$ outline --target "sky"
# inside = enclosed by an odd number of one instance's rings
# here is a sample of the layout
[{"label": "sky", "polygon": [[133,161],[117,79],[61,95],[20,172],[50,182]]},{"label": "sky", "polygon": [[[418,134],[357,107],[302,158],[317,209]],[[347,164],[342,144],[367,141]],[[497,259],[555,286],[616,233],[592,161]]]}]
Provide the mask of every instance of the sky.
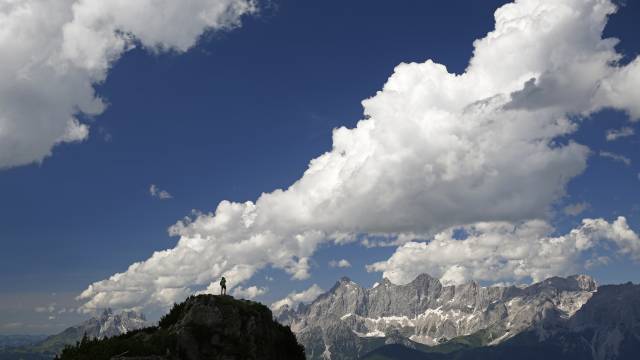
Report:
[{"label": "sky", "polygon": [[408,283],[417,273],[427,272],[448,284],[474,280],[486,285],[527,283],[555,275],[590,274],[600,283],[640,282],[640,156],[638,152],[640,107],[640,48],[636,20],[640,14],[640,3],[599,0],[521,0],[502,8],[510,1],[303,1],[189,0],[191,7],[166,0],[149,9],[148,2],[0,0],[0,334],[57,332],[105,307],[140,309],[154,318],[175,301],[197,292],[216,292],[220,276],[227,276],[230,293],[277,306],[311,300],[343,275],[367,287],[385,276],[397,283]]}]

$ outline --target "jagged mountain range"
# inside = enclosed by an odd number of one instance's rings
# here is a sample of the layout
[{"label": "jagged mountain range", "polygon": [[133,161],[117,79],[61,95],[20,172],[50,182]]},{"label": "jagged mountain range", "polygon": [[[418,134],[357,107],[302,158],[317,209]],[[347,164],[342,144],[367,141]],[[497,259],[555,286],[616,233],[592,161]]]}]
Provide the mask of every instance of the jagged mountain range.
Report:
[{"label": "jagged mountain range", "polygon": [[[275,316],[280,322],[290,325],[300,342],[305,346],[307,359],[355,359],[379,347],[392,343],[424,350],[447,347],[455,351],[459,339],[467,339],[462,343],[472,343],[476,346],[498,345],[522,333],[533,332],[543,340],[552,335],[551,329],[557,329],[569,326],[574,329],[587,327],[600,312],[590,313],[579,310],[591,299],[598,289],[594,279],[585,275],[576,275],[565,278],[555,277],[527,286],[499,286],[483,287],[474,281],[454,286],[445,286],[436,278],[423,274],[407,285],[396,285],[387,280],[370,288],[365,288],[344,277],[327,292],[308,305],[301,305],[295,309],[284,306],[275,311]],[[616,334],[606,331],[599,334],[601,343],[614,344],[608,348],[616,349]],[[632,319],[640,319],[640,314],[630,314]]]},{"label": "jagged mountain range", "polygon": [[523,332],[495,346],[471,346],[470,336],[457,339],[457,347],[453,348],[447,344],[428,348],[418,349],[395,344],[385,345],[374,350],[361,359],[366,360],[455,360],[490,359],[499,360],[516,359],[523,360],[543,359],[582,360],[586,359],[601,360],[634,360],[639,358],[640,348],[640,285],[628,284],[601,286],[588,302],[570,318],[552,322]]}]

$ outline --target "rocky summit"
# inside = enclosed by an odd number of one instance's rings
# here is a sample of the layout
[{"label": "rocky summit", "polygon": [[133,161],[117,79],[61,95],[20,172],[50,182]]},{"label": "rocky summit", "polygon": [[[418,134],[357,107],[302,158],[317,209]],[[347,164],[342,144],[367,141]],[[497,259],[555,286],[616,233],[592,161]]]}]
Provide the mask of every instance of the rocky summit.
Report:
[{"label": "rocky summit", "polygon": [[304,350],[288,327],[274,321],[271,311],[262,304],[245,300],[236,300],[229,296],[200,295],[189,297],[186,301],[175,305],[168,314],[161,319],[158,326],[150,327],[114,337],[102,339],[84,339],[76,346],[66,348],[59,357],[60,360],[78,360],[82,359],[103,360],[145,359],[164,360],[190,360],[213,359],[227,360],[240,359],[244,360],[259,359],[269,360],[284,359],[305,359]]},{"label": "rocky summit", "polygon": [[276,311],[276,317],[280,322],[289,325],[305,348],[308,359],[354,359],[379,347],[392,343],[417,348],[445,344],[462,337],[473,335],[476,345],[496,345],[524,331],[543,327],[572,317],[593,295],[597,288],[595,281],[587,275],[576,275],[565,278],[555,277],[527,286],[499,286],[483,287],[474,281],[459,285],[445,286],[436,278],[423,274],[407,285],[396,285],[385,279],[371,288],[364,288],[347,278],[342,278],[334,287],[311,303],[294,309],[284,306]]}]

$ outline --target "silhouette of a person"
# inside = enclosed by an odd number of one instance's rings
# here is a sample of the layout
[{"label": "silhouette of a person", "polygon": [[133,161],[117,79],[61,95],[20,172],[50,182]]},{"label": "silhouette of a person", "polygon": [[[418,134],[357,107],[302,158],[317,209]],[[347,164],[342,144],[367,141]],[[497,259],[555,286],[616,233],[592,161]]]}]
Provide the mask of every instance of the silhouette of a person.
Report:
[{"label": "silhouette of a person", "polygon": [[225,277],[222,277],[220,281],[221,291],[221,295],[226,295],[226,281]]}]

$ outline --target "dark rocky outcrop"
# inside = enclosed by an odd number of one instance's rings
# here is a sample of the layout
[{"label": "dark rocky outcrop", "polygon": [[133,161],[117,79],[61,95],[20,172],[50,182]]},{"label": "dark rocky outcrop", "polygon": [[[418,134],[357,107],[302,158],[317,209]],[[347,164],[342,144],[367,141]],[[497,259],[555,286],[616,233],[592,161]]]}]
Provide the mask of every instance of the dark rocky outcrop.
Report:
[{"label": "dark rocky outcrop", "polygon": [[139,359],[153,360],[248,359],[305,359],[304,350],[288,327],[281,325],[273,320],[271,311],[265,306],[259,303],[243,300],[236,300],[229,296],[199,295],[189,298],[181,304],[176,304],[170,312],[161,319],[157,327],[150,327],[107,339],[84,339],[75,346],[66,348],[59,357],[60,360],[90,359],[94,360]]}]

